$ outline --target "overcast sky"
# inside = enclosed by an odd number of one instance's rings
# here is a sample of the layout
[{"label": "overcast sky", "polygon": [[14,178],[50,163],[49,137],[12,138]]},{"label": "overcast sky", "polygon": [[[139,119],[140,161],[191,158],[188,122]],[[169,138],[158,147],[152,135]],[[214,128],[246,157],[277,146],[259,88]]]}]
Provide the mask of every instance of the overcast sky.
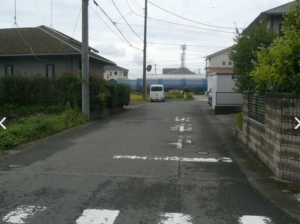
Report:
[{"label": "overcast sky", "polygon": [[[163,68],[177,68],[181,66],[181,45],[186,44],[186,67],[193,71],[204,73],[205,61],[204,57],[208,55],[228,47],[234,43],[235,27],[245,28],[262,12],[287,3],[287,0],[203,0],[152,0],[148,2],[147,47],[147,64],[154,66],[150,73],[154,75],[156,63],[156,73],[161,74]],[[142,78],[142,73],[144,26],[143,9],[145,5],[145,0],[95,0],[104,12],[90,0],[89,5],[89,45],[99,50],[100,55],[114,62],[120,66],[129,69],[129,79]],[[51,26],[55,29],[81,41],[81,0],[16,0],[16,22],[19,27],[33,27],[41,25]],[[0,28],[10,28],[14,25],[15,5],[15,0],[0,0]],[[120,14],[122,14],[134,31],[134,33],[127,24]],[[178,17],[163,10],[166,10],[183,18]],[[52,3],[52,18],[51,15],[51,1]],[[117,23],[115,27],[111,21]],[[177,23],[182,25],[170,24]]]}]

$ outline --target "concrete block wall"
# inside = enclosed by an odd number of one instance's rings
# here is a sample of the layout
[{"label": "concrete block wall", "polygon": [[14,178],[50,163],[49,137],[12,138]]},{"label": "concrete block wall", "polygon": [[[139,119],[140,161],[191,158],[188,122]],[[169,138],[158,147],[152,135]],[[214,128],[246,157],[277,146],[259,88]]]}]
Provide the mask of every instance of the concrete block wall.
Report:
[{"label": "concrete block wall", "polygon": [[260,158],[274,173],[279,178],[296,182],[300,182],[300,127],[295,129],[298,123],[295,119],[297,116],[300,120],[300,94],[282,93],[266,93],[265,100],[265,125],[262,124],[248,117],[248,97],[253,93],[249,92],[244,92],[243,121],[243,130],[242,139],[245,144],[256,153]]}]

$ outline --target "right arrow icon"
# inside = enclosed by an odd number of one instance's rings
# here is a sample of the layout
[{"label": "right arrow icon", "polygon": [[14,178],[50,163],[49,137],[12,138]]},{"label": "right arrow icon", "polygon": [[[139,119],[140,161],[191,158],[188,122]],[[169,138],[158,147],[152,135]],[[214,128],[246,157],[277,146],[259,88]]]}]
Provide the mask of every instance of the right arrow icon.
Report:
[{"label": "right arrow icon", "polygon": [[296,116],[295,118],[299,124],[294,128],[297,129],[300,125],[300,121]]}]

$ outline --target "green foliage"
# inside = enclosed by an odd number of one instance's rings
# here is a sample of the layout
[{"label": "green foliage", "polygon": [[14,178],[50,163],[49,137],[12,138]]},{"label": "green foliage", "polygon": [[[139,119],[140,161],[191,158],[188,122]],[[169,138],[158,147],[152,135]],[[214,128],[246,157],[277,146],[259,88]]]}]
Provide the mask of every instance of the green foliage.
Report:
[{"label": "green foliage", "polygon": [[8,125],[6,130],[2,129],[0,131],[0,150],[5,150],[30,141],[58,132],[71,127],[85,122],[88,120],[87,116],[83,114],[78,110],[68,109],[63,112],[59,115],[50,115],[38,114],[25,118],[20,119],[17,124],[12,125]]},{"label": "green foliage", "polygon": [[243,127],[243,112],[239,113],[237,115],[237,124],[238,128],[242,131]]},{"label": "green foliage", "polygon": [[235,91],[241,93],[246,90],[256,91],[256,84],[253,78],[249,74],[254,68],[253,61],[257,61],[257,57],[256,52],[260,46],[269,46],[277,36],[277,34],[267,29],[266,23],[264,20],[260,25],[256,25],[249,31],[243,31],[241,34],[237,29],[236,32],[235,43],[229,56],[230,59],[233,63],[233,72],[238,75],[238,79],[235,83]]},{"label": "green foliage", "polygon": [[[13,112],[36,111],[62,111],[68,102],[72,108],[81,108],[82,100],[82,85],[85,81],[81,77],[81,71],[77,73],[65,72],[61,75],[49,78],[40,76],[41,75],[30,76],[18,74],[14,74],[14,76],[5,75],[0,77],[0,112]],[[130,96],[130,90],[128,85],[122,84],[110,84],[99,75],[91,73],[89,76],[90,102],[90,107],[91,111],[98,110],[103,110],[107,107],[110,109],[117,106],[129,105]]]},{"label": "green foliage", "polygon": [[108,92],[106,101],[106,105],[108,109],[111,109],[115,107],[121,107],[125,105],[126,106],[129,104],[130,100],[130,89],[128,85],[124,84],[120,84],[108,83],[107,81],[106,85]]},{"label": "green foliage", "polygon": [[191,92],[191,91],[189,87],[184,87],[183,89],[183,93],[187,93]]},{"label": "green foliage", "polygon": [[194,94],[190,92],[189,91],[186,95],[186,99],[189,100],[193,100],[194,98],[194,96],[193,98]]},{"label": "green foliage", "polygon": [[262,46],[257,54],[258,59],[253,72],[250,74],[257,84],[257,90],[259,94],[263,94],[266,92],[287,92],[300,93],[300,22],[300,1],[296,0],[295,5],[290,6],[290,10],[285,16],[285,23],[282,29],[284,36],[274,41],[272,45],[268,47]]}]

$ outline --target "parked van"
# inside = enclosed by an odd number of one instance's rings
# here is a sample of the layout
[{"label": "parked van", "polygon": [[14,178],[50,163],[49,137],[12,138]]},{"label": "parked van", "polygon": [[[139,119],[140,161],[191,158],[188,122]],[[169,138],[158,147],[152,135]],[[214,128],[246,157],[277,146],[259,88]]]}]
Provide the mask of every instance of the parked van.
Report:
[{"label": "parked van", "polygon": [[150,99],[151,103],[153,101],[165,101],[165,96],[164,87],[163,85],[155,84],[150,86]]}]

